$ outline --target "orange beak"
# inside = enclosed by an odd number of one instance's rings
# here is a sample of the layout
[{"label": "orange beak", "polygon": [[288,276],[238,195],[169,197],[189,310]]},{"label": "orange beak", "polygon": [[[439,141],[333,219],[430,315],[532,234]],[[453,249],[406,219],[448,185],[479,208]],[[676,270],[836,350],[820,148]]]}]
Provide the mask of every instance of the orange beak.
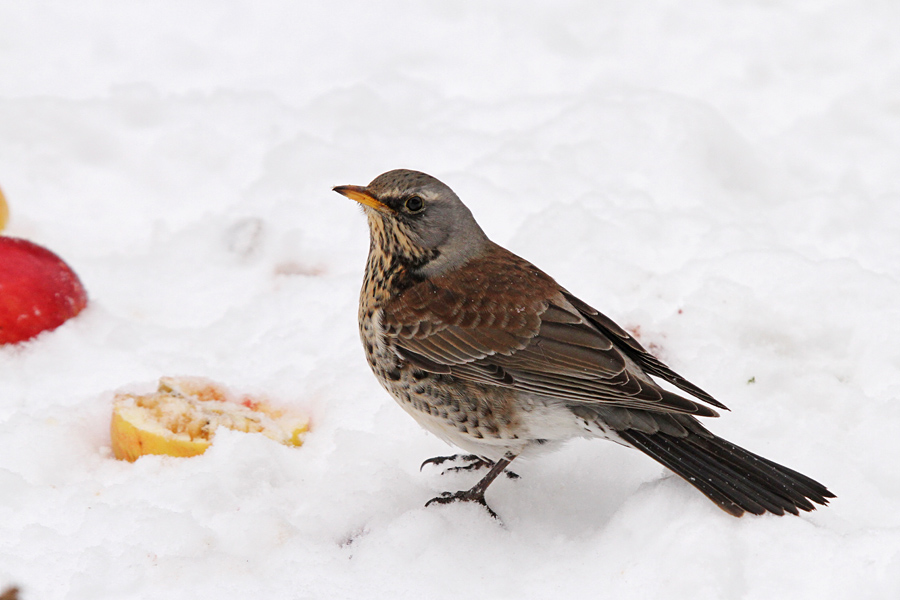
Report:
[{"label": "orange beak", "polygon": [[336,186],[332,190],[347,197],[364,205],[386,213],[393,212],[388,206],[378,200],[367,191],[367,188],[361,186],[347,185],[342,186]]}]

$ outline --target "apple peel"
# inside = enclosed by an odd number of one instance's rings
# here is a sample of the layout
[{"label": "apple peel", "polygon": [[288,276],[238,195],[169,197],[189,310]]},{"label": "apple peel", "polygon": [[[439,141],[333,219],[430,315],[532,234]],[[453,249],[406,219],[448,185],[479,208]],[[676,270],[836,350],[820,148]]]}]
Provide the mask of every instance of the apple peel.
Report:
[{"label": "apple peel", "polygon": [[220,427],[251,433],[260,433],[286,446],[301,446],[308,427],[308,418],[274,407],[267,402],[249,397],[238,397],[219,384],[203,378],[193,377],[162,377],[156,392],[144,395],[121,393],[115,396],[110,430],[113,453],[117,459],[133,462],[141,456],[150,454],[186,457],[202,454],[212,443],[216,430]]},{"label": "apple peel", "polygon": [[58,256],[48,249],[24,239],[0,236],[0,345],[24,342],[43,332],[55,329],[82,311],[88,303],[87,293],[76,273]]}]

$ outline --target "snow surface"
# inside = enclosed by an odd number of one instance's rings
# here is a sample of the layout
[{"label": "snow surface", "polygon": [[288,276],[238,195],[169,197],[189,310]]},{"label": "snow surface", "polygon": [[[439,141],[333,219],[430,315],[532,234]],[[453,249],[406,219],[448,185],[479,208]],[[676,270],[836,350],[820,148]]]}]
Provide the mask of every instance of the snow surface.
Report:
[{"label": "snow surface", "polygon": [[[80,317],[24,346],[0,348],[0,588],[19,584],[24,599],[233,598],[624,598],[709,599],[900,598],[900,35],[900,3],[871,0],[536,2],[195,1],[140,3],[86,0],[74,3],[0,2],[0,183],[11,205],[10,233],[57,251],[80,274],[92,301]],[[538,264],[576,294],[633,330],[666,361],[733,409],[709,425],[718,434],[821,480],[839,496],[830,507],[798,518],[730,517],[650,459],[605,441],[576,441],[558,452],[515,465],[521,480],[499,479],[487,493],[504,526],[473,505],[422,507],[436,493],[468,487],[476,477],[417,470],[422,459],[452,450],[423,431],[380,388],[366,367],[356,330],[356,302],[368,243],[365,221],[353,203],[329,190],[335,184],[365,184],[381,172],[399,166],[427,171],[454,187],[492,238]],[[151,390],[160,375],[202,375],[307,411],[314,424],[304,448],[289,449],[258,435],[222,432],[207,455],[188,459],[148,457],[131,464],[112,459],[107,432],[112,394],[119,388]]]}]

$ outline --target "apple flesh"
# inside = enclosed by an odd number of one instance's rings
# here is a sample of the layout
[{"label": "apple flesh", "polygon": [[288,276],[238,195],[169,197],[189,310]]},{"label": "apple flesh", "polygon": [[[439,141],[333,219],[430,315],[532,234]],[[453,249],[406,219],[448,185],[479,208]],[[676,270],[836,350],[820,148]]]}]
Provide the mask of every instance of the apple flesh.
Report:
[{"label": "apple flesh", "polygon": [[55,329],[67,320],[78,314],[87,305],[87,295],[77,275],[63,260],[47,249],[23,239],[0,236],[0,344],[13,344],[30,339],[44,331]]},{"label": "apple flesh", "polygon": [[301,446],[309,425],[308,419],[299,414],[277,409],[262,399],[238,396],[222,385],[200,377],[162,377],[156,392],[144,395],[121,393],[115,396],[110,430],[113,453],[117,459],[133,462],[141,456],[150,454],[188,457],[203,454],[211,445],[217,429],[221,427],[248,433],[260,433],[287,446]]},{"label": "apple flesh", "polygon": [[9,211],[7,203],[1,189],[0,191],[0,232],[4,229],[9,217]]}]

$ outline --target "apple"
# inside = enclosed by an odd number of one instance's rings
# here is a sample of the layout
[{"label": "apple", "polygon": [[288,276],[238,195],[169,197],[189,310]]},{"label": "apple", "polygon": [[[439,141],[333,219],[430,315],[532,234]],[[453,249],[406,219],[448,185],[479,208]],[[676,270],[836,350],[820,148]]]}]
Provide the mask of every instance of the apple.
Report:
[{"label": "apple", "polygon": [[64,261],[47,249],[23,239],[0,236],[0,344],[13,344],[30,339],[44,331],[55,329],[67,320],[78,314],[87,305],[87,294],[78,277]]},{"label": "apple", "polygon": [[308,418],[274,408],[264,400],[234,394],[222,385],[200,377],[162,377],[156,392],[144,395],[120,393],[115,396],[110,431],[113,453],[117,459],[133,462],[141,456],[150,454],[186,457],[202,454],[211,446],[216,430],[220,427],[251,433],[260,433],[287,446],[301,446],[308,427]]}]

